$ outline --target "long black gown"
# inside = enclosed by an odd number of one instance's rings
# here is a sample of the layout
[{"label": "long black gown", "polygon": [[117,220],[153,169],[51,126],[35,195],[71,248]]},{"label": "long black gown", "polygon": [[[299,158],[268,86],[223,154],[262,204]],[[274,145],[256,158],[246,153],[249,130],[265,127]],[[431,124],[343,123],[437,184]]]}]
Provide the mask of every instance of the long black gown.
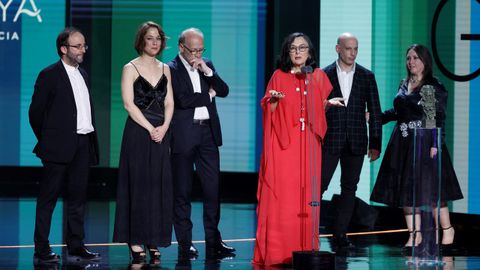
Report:
[{"label": "long black gown", "polygon": [[[430,147],[435,147],[436,130],[420,130],[417,134],[417,151],[415,173],[413,168],[414,126],[421,126],[426,117],[423,109],[419,102],[421,98],[420,91],[414,91],[408,94],[408,83],[403,81],[394,100],[394,108],[383,113],[382,120],[384,124],[390,121],[397,121],[387,146],[381,166],[371,196],[371,200],[392,206],[409,207],[413,206],[415,197],[415,206],[435,204],[438,197],[438,173],[438,161],[429,157]],[[463,197],[444,139],[445,131],[445,114],[447,103],[447,92],[443,85],[435,78],[425,84],[432,85],[435,90],[435,97],[436,101],[435,112],[436,127],[442,128],[441,151],[441,195],[440,200],[443,202],[462,199]],[[416,185],[416,197],[412,193],[414,178]]]},{"label": "long black gown", "polygon": [[[113,241],[132,244],[146,244],[164,247],[169,246],[171,242],[173,215],[173,188],[170,157],[170,136],[168,131],[161,143],[157,143],[152,140],[148,131],[128,117],[125,124],[120,155],[116,211]],[[167,92],[167,79],[164,74],[154,87],[139,73],[139,77],[134,81],[134,102],[154,127],[158,126],[164,123],[164,102]]]}]

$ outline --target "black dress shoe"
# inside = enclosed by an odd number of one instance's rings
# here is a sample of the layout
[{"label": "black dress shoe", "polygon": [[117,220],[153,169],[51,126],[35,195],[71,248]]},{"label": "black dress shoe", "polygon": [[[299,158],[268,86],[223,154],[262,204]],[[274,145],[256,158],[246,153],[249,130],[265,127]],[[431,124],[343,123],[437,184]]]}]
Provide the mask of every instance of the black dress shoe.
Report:
[{"label": "black dress shoe", "polygon": [[338,235],[334,235],[331,240],[332,249],[335,251],[336,250],[346,250],[355,248],[355,247],[345,234],[342,234]]},{"label": "black dress shoe", "polygon": [[187,246],[179,245],[178,248],[178,257],[192,259],[198,257],[198,250],[193,245]]},{"label": "black dress shoe", "polygon": [[227,245],[222,241],[221,240],[218,244],[213,246],[209,245],[206,246],[206,251],[207,255],[216,255],[227,254],[231,254],[236,251],[236,249]]},{"label": "black dress shoe", "polygon": [[43,264],[56,263],[60,261],[60,256],[50,250],[48,250],[44,252],[35,252],[34,255],[34,264]]},{"label": "black dress shoe", "polygon": [[217,263],[220,261],[231,260],[235,258],[236,256],[236,254],[232,252],[228,253],[224,253],[212,252],[207,251],[206,254],[205,258],[205,262],[206,266],[208,264]]},{"label": "black dress shoe", "polygon": [[100,260],[101,258],[100,254],[98,253],[88,251],[85,247],[79,247],[72,250],[69,250],[68,253],[67,259],[70,260],[78,261],[85,260]]}]

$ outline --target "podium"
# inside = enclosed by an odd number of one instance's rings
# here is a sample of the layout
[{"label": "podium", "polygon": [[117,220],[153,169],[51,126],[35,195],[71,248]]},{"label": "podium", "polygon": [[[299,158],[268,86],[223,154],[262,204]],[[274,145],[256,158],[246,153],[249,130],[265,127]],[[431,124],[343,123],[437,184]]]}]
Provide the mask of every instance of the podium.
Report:
[{"label": "podium", "polygon": [[[406,254],[408,263],[416,266],[443,265],[440,250],[440,245],[441,241],[439,233],[439,221],[442,183],[442,174],[441,161],[442,153],[441,128],[429,128],[415,127],[413,130],[413,158],[411,174],[412,183],[411,192],[413,228],[413,243],[415,243],[418,237],[421,237],[421,243],[417,246],[412,247],[411,254]],[[437,153],[432,159],[430,149],[436,145]]]}]

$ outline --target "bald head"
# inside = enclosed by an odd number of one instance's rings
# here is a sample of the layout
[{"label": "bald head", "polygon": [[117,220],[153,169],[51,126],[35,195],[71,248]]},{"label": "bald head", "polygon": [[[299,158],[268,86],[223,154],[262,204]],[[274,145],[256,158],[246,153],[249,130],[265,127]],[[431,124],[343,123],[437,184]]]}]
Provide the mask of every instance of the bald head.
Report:
[{"label": "bald head", "polygon": [[358,51],[358,40],[353,34],[349,33],[344,33],[339,36],[337,40],[336,51],[338,54],[338,62],[342,70],[347,71],[352,69],[355,62]]},{"label": "bald head", "polygon": [[343,44],[346,40],[354,39],[357,43],[358,45],[358,40],[355,35],[352,34],[348,32],[344,32],[346,33],[342,33],[337,39],[337,45]]},{"label": "bald head", "polygon": [[196,59],[201,59],[203,51],[205,50],[204,45],[204,38],[203,34],[200,29],[194,28],[188,28],[181,33],[179,37],[178,45],[179,51],[182,57],[190,63]]},{"label": "bald head", "polygon": [[192,37],[197,37],[203,39],[204,38],[203,33],[200,29],[196,28],[189,28],[187,29],[186,29],[180,34],[178,43],[180,44],[184,44],[186,39],[188,39]]}]

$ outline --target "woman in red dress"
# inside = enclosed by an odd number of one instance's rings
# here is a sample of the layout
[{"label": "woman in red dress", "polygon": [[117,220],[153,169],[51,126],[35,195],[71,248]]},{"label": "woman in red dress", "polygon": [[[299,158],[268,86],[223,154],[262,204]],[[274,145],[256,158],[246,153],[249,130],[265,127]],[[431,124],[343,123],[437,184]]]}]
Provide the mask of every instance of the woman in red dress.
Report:
[{"label": "woman in red dress", "polygon": [[311,250],[318,250],[319,239],[318,237],[320,208],[310,206],[320,202],[321,144],[327,128],[324,107],[332,88],[330,81],[324,72],[316,66],[316,55],[313,45],[308,36],[302,33],[293,33],[288,36],[283,43],[277,69],[270,80],[264,97],[261,102],[263,113],[264,143],[260,166],[257,196],[258,202],[257,212],[258,220],[253,263],[263,265],[292,264],[292,251]]}]

